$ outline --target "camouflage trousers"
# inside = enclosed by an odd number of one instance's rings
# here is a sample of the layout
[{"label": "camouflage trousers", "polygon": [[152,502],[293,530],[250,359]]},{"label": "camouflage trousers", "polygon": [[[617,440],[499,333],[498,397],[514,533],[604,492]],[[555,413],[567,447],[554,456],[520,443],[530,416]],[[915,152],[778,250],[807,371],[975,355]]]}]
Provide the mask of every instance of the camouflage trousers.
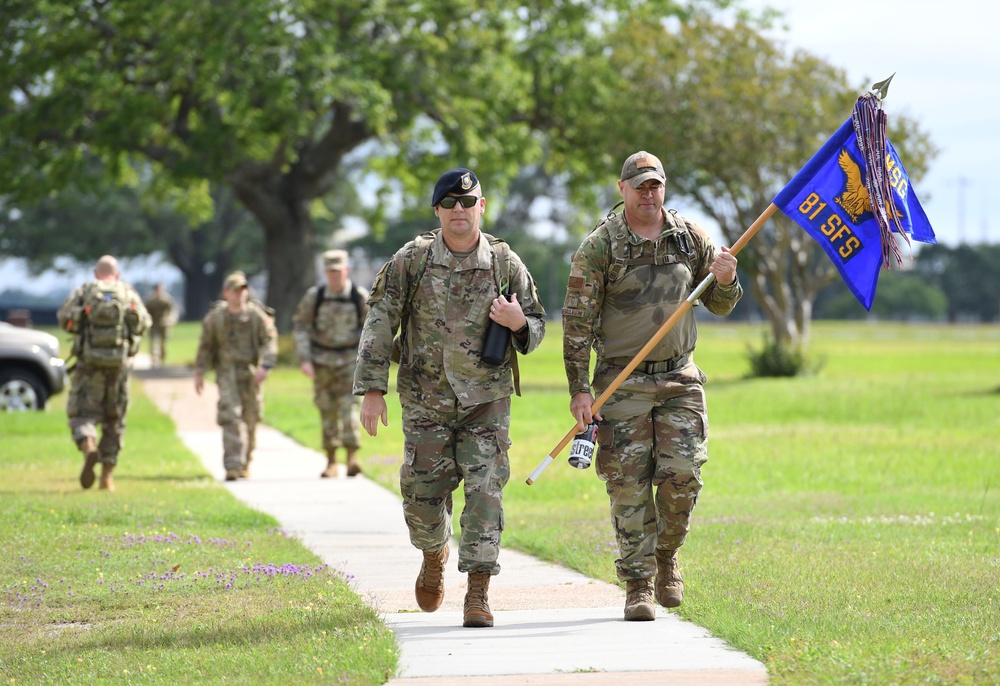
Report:
[{"label": "camouflage trousers", "polygon": [[[128,391],[129,370],[126,366],[115,368],[94,368],[80,362],[73,373],[67,404],[67,415],[74,442],[78,445],[86,438],[92,438],[97,442],[100,455],[99,461],[111,465],[116,465],[118,455],[122,448],[129,400]],[[97,425],[101,425],[101,438],[97,440]]]},{"label": "camouflage trousers", "polygon": [[502,491],[510,476],[508,457],[510,414],[510,401],[508,397],[463,410],[457,403],[453,411],[445,413],[436,412],[418,403],[406,403],[403,408],[404,462],[399,471],[404,515],[412,545],[421,550],[438,549],[447,543],[451,535],[453,492],[463,481],[465,503],[460,519],[459,572],[499,573],[498,557],[503,527]]},{"label": "camouflage trousers", "polygon": [[223,458],[224,468],[228,470],[240,470],[246,462],[246,456],[252,454],[255,447],[255,431],[263,413],[263,395],[261,387],[252,380],[255,369],[252,365],[221,365],[217,370],[217,382],[219,394],[217,409],[217,421],[223,432]]},{"label": "camouflage trousers", "polygon": [[149,329],[147,335],[150,345],[150,354],[153,364],[161,364],[165,360],[167,348],[167,342],[169,331],[168,327],[153,324]]},{"label": "camouflage trousers", "polygon": [[[708,419],[703,386],[705,377],[695,364],[691,363],[684,368],[671,372],[651,374],[633,372],[612,395],[600,411],[603,418],[597,430],[598,452],[595,469],[606,485],[620,556],[615,564],[619,580],[649,578],[656,574],[655,549],[674,550],[682,545],[690,527],[690,518],[702,487],[701,467],[707,460]],[[594,388],[603,391],[623,368],[602,363],[595,370]]]},{"label": "camouflage trousers", "polygon": [[342,366],[332,366],[314,364],[314,402],[320,412],[323,436],[323,446],[326,451],[339,447],[356,448],[360,446],[359,398],[353,395],[354,365]]}]

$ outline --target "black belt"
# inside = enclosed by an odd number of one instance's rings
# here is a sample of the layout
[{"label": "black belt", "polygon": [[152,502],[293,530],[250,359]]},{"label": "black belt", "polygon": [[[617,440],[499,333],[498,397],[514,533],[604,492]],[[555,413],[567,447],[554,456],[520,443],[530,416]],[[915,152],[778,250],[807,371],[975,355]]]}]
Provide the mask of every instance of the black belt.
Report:
[{"label": "black belt", "polygon": [[[648,374],[664,373],[673,371],[687,365],[690,360],[690,354],[684,354],[671,359],[655,361],[645,361],[640,363],[635,367],[635,371]],[[606,363],[625,368],[634,358],[609,358]]]},{"label": "black belt", "polygon": [[314,340],[310,341],[311,346],[318,348],[324,351],[335,352],[340,352],[350,350],[357,350],[360,342],[341,346],[327,346],[317,342]]}]

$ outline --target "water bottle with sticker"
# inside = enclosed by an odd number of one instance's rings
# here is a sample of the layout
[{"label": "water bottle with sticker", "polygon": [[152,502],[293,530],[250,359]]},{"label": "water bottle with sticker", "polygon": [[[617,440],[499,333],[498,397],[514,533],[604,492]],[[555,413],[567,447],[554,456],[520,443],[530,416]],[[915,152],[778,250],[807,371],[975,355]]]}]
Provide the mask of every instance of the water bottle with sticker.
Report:
[{"label": "water bottle with sticker", "polygon": [[595,441],[597,425],[595,422],[587,425],[583,432],[576,434],[572,442],[568,459],[569,464],[575,468],[580,469],[586,469],[591,465],[596,447]]}]

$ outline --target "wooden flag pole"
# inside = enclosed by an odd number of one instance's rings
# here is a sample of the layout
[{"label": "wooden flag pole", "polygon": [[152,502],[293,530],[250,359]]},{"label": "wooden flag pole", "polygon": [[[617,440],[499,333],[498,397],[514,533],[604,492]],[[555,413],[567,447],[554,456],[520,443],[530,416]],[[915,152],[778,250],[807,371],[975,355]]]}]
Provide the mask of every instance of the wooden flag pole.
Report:
[{"label": "wooden flag pole", "polygon": [[[714,274],[709,274],[680,305],[611,383],[594,401],[591,408],[592,413],[596,413],[631,373],[644,359],[685,313],[692,307],[695,302],[715,280]],[[772,202],[730,249],[730,253],[737,254],[747,244],[778,208]],[[532,484],[574,437],[578,430],[575,425],[536,468],[525,481],[528,485]]]}]

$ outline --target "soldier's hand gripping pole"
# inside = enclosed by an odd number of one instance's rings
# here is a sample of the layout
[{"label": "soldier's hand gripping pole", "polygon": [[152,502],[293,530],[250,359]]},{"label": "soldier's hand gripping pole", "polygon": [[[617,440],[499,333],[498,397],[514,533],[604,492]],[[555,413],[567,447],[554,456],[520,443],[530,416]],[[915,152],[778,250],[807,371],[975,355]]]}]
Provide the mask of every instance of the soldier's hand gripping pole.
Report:
[{"label": "soldier's hand gripping pole", "polygon": [[[709,274],[693,291],[689,296],[661,326],[650,339],[603,392],[594,401],[591,408],[592,413],[596,413],[614,392],[677,322],[692,306],[715,280],[715,275]],[[730,249],[730,253],[735,255],[747,244],[778,208],[772,203],[762,213]],[[578,430],[575,425],[539,464],[526,480],[527,485],[531,485],[574,437]]]}]

